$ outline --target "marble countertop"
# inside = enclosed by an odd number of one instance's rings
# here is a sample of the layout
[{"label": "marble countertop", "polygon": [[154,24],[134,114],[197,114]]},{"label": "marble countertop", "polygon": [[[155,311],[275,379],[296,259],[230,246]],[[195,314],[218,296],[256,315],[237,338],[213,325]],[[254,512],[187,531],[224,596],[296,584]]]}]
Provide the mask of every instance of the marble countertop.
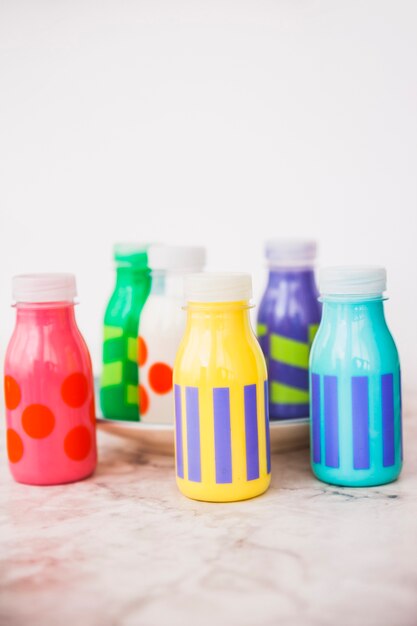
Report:
[{"label": "marble countertop", "polygon": [[405,421],[405,465],[400,481],[383,487],[368,489],[345,489],[321,484],[310,474],[307,449],[273,456],[273,479],[270,491],[255,500],[231,504],[204,504],[185,499],[175,488],[173,458],[143,454],[133,444],[105,433],[99,432],[100,462],[95,476],[81,483],[57,487],[32,487],[15,484],[8,473],[2,447],[0,474],[0,625],[46,626],[177,625],[223,625],[255,626],[295,625],[415,626],[417,622],[417,419],[410,415]]}]

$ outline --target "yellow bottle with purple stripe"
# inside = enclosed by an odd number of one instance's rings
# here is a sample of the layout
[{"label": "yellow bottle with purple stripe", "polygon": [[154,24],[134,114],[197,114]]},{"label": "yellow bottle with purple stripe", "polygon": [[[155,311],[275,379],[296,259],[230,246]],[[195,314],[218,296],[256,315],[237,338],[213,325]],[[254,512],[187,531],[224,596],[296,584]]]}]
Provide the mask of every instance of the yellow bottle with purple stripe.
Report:
[{"label": "yellow bottle with purple stripe", "polygon": [[270,484],[271,470],[268,413],[268,394],[266,364],[261,349],[251,328],[249,316],[249,302],[252,296],[251,277],[245,274],[205,274],[193,274],[186,278],[187,326],[176,359],[174,370],[176,467],[177,486],[183,494],[193,499],[217,502],[242,500],[254,497],[264,492]]}]

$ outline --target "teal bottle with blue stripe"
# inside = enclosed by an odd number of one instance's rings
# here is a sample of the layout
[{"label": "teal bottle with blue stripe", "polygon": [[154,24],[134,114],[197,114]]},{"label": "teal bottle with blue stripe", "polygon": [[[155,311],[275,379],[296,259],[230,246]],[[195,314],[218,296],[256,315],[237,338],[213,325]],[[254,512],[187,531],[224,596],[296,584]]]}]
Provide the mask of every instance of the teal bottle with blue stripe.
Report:
[{"label": "teal bottle with blue stripe", "polygon": [[402,466],[401,383],[398,352],[384,316],[383,293],[386,288],[386,273],[384,268],[372,267],[346,267],[342,268],[327,268],[321,271],[319,284],[323,305],[322,320],[311,350],[310,361],[310,398],[311,466],[316,477],[327,483],[354,487],[378,485],[391,482],[399,476]]}]

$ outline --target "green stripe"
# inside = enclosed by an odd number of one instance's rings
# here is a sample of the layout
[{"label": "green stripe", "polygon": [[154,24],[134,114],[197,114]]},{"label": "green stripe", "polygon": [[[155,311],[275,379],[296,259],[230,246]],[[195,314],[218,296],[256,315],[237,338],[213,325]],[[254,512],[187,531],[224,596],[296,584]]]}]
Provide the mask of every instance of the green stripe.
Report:
[{"label": "green stripe", "polygon": [[124,338],[114,338],[108,340],[103,343],[103,359],[104,363],[110,363],[118,361],[122,361],[125,359],[126,349],[126,344]]},{"label": "green stripe", "polygon": [[310,347],[313,342],[319,326],[318,324],[314,324],[309,326],[309,339]]},{"label": "green stripe", "polygon": [[275,334],[270,334],[270,357],[275,360],[290,365],[307,369],[309,362],[309,345],[304,343]]},{"label": "green stripe", "polygon": [[301,404],[309,402],[309,393],[306,391],[300,390],[277,382],[271,381],[270,386],[270,402],[278,404]]},{"label": "green stripe", "polygon": [[115,385],[119,385],[122,381],[122,370],[123,366],[122,362],[115,362],[113,363],[108,363],[103,365],[103,368],[101,380],[101,387],[106,387]]},{"label": "green stripe", "polygon": [[138,384],[138,376],[139,378],[138,370],[138,366],[137,362],[130,361],[129,359],[124,362],[124,378],[126,383],[136,385]]},{"label": "green stripe", "polygon": [[138,386],[136,385],[127,385],[127,403],[130,404],[134,405],[138,405]]},{"label": "green stripe", "polygon": [[138,344],[136,336],[135,338],[128,337],[127,340],[127,358],[131,361],[137,363],[138,355]]},{"label": "green stripe", "polygon": [[105,341],[123,336],[123,328],[114,326],[110,326],[106,325],[104,327],[104,341]]},{"label": "green stripe", "polygon": [[257,335],[258,337],[262,337],[266,335],[267,333],[267,325],[258,323],[257,326]]}]

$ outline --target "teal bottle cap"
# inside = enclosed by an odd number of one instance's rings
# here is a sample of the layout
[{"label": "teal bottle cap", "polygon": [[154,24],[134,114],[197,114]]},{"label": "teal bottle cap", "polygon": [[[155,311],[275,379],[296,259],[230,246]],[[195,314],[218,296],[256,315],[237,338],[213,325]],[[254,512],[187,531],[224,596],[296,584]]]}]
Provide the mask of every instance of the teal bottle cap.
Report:
[{"label": "teal bottle cap", "polygon": [[342,266],[340,267],[330,267],[322,268],[319,273],[319,288],[320,292],[323,296],[330,295],[341,296],[345,295],[350,296],[380,296],[387,288],[386,284],[387,280],[385,267],[376,266]]},{"label": "teal bottle cap", "polygon": [[130,266],[136,269],[148,269],[148,245],[146,244],[129,242],[124,242],[115,244],[114,249],[114,259],[117,265],[122,266]]}]

